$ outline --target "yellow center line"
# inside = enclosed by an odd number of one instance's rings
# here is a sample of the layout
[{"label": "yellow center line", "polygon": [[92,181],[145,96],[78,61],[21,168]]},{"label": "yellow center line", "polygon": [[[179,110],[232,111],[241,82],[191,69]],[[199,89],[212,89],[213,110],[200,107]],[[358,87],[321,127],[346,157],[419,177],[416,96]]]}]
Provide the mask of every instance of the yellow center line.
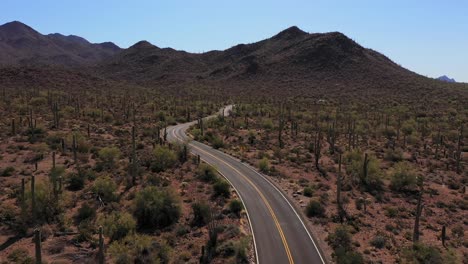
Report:
[{"label": "yellow center line", "polygon": [[[294,261],[287,242],[286,238],[279,222],[272,208],[264,195],[252,181],[244,175],[238,170],[228,163],[213,155],[194,145],[191,146],[206,154],[221,162],[232,169],[236,172],[248,182],[257,192],[261,197],[268,209],[274,221],[283,243],[290,264],[294,264]],[[173,129],[173,134],[177,140],[184,142],[183,141],[183,139],[179,138],[176,134],[174,130]]]}]

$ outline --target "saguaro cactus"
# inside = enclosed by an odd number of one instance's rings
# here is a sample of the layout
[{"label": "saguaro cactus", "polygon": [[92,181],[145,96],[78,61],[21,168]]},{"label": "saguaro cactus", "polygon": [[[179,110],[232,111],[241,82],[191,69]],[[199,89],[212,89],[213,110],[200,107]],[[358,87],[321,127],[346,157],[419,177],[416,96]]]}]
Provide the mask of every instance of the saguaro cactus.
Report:
[{"label": "saguaro cactus", "polygon": [[99,251],[98,255],[99,259],[99,264],[104,264],[105,262],[104,245],[103,231],[103,227],[101,225],[99,228]]},{"label": "saguaro cactus", "polygon": [[339,158],[339,162],[337,178],[337,198],[336,196],[337,201],[337,205],[338,215],[341,223],[342,221],[343,223],[344,213],[344,209],[343,209],[341,196],[342,182],[341,168],[342,162],[342,155],[340,152]]},{"label": "saguaro cactus", "polygon": [[136,185],[136,145],[135,132],[135,128],[133,125],[132,130],[132,145],[131,170],[132,184],[133,186]]},{"label": "saguaro cactus", "polygon": [[36,205],[35,188],[35,176],[32,176],[31,179],[31,204],[32,216],[33,222],[36,218]]},{"label": "saguaro cactus", "polygon": [[460,164],[461,160],[461,146],[463,138],[463,125],[461,125],[459,134],[457,147],[456,164],[456,170],[459,175],[461,172],[461,168]]},{"label": "saguaro cactus", "polygon": [[446,234],[446,227],[444,224],[442,227],[441,236],[442,244],[445,248]]},{"label": "saguaro cactus", "polygon": [[420,217],[422,212],[423,206],[422,199],[424,190],[423,187],[423,180],[421,177],[419,180],[420,190],[419,192],[417,205],[415,215],[415,219],[413,235],[413,243],[415,243],[419,241],[419,229]]},{"label": "saguaro cactus", "polygon": [[35,252],[35,263],[38,264],[42,264],[41,244],[41,233],[39,229],[35,229],[34,234]]}]

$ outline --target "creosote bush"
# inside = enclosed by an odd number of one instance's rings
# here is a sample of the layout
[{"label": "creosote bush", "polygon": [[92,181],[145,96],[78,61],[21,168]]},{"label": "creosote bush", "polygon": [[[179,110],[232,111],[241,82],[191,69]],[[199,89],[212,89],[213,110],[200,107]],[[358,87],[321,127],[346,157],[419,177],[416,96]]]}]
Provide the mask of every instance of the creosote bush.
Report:
[{"label": "creosote bush", "polygon": [[268,160],[269,159],[265,157],[261,159],[258,164],[260,171],[264,173],[268,173],[270,169],[270,165]]}]

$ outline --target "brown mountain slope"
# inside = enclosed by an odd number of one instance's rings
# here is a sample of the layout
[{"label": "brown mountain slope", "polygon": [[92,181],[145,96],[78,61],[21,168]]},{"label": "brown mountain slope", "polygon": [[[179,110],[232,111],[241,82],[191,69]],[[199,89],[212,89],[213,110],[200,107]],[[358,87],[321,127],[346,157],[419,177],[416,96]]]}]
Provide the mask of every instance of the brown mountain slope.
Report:
[{"label": "brown mountain slope", "polygon": [[100,64],[97,70],[104,76],[119,80],[128,80],[148,86],[160,85],[171,86],[180,86],[195,85],[224,87],[227,92],[235,94],[245,94],[287,96],[318,96],[322,97],[333,96],[345,97],[350,96],[360,96],[364,98],[373,96],[402,97],[417,99],[426,97],[433,98],[447,94],[446,88],[453,92],[454,96],[460,96],[466,101],[467,93],[462,84],[449,86],[419,75],[401,67],[380,53],[363,47],[339,32],[319,34],[309,34],[296,27],[291,27],[270,38],[251,44],[240,44],[223,51],[212,51],[200,54],[189,53],[168,48],[161,49],[145,41],[140,42]]},{"label": "brown mountain slope", "polygon": [[82,38],[77,36],[64,36],[57,33],[55,34],[43,35],[26,25],[20,22],[14,21],[0,26],[0,66],[23,65],[52,65],[75,66],[89,65],[110,57],[121,50],[117,45],[108,42],[97,44],[93,44]]}]

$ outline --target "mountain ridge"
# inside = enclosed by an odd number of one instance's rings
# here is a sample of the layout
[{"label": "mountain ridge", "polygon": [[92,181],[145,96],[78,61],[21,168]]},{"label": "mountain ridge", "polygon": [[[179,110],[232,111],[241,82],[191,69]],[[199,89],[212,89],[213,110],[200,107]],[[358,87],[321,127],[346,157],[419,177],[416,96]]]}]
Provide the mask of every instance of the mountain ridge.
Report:
[{"label": "mountain ridge", "polygon": [[59,33],[55,33],[44,35],[40,33],[31,27],[18,21],[14,21],[0,25],[0,66],[7,66],[30,65],[42,65],[79,66],[91,65],[120,52],[121,48],[111,42],[97,43],[91,43],[87,40],[81,37],[73,35],[66,36]]}]

